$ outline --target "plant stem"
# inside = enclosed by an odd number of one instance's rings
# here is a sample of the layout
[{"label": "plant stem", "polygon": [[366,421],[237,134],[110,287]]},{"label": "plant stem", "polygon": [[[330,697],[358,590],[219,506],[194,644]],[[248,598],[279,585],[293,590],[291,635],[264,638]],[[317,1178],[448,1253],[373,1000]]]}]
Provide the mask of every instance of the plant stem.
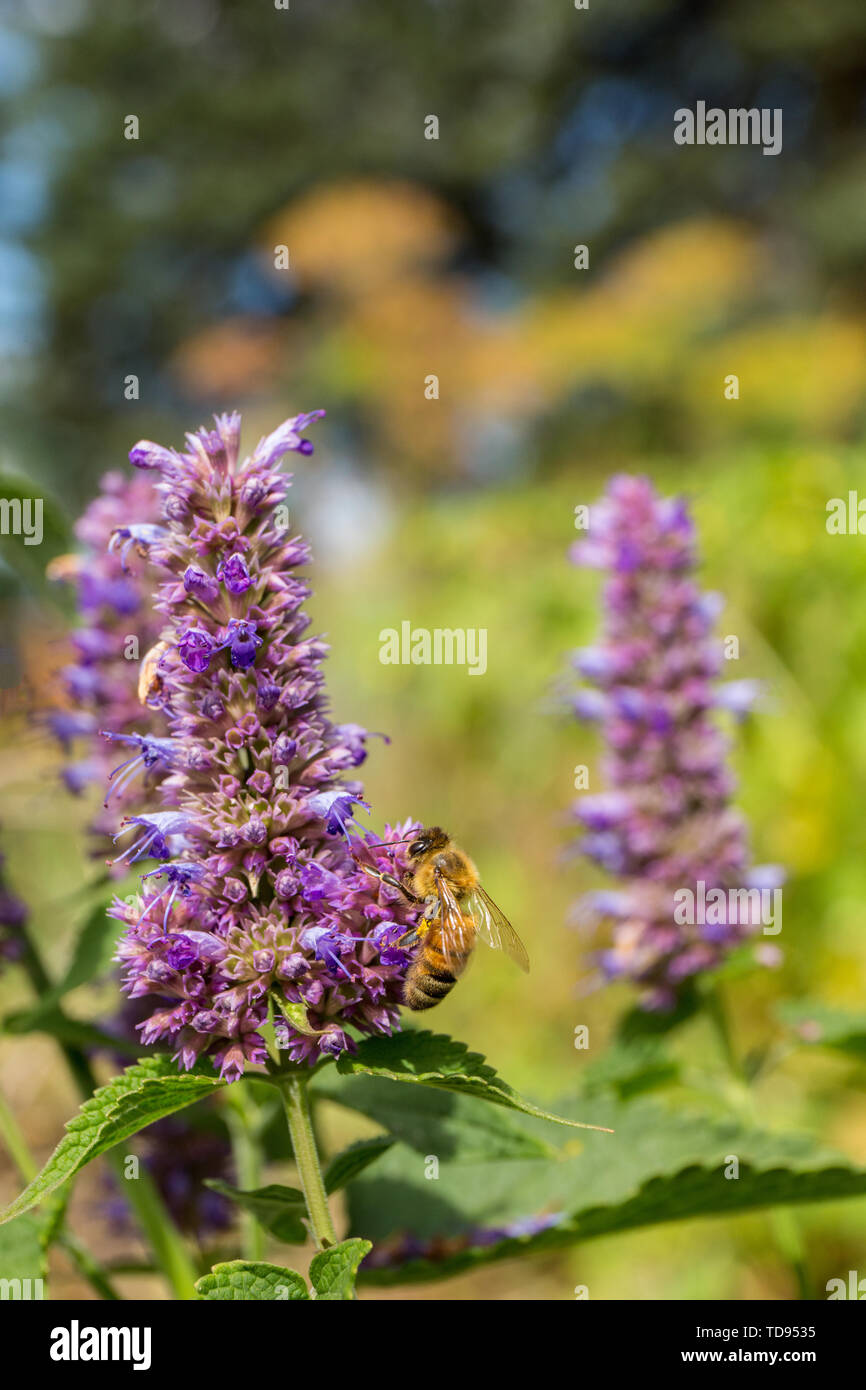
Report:
[{"label": "plant stem", "polygon": [[317,1248],[323,1250],[336,1243],[337,1239],[328,1205],[312,1123],[307,1090],[307,1077],[301,1074],[285,1074],[279,1078],[294,1154],[314,1238]]},{"label": "plant stem", "polygon": [[[737,1107],[743,1120],[752,1125],[757,1119],[755,1100],[748,1075],[739,1058],[733,1045],[727,1013],[719,986],[715,985],[706,997],[706,1011],[714,1026],[721,1050],[733,1078],[738,1084],[739,1098]],[[799,1299],[810,1300],[813,1295],[802,1236],[798,1220],[790,1208],[777,1208],[769,1210],[769,1222],[779,1249],[789,1264],[796,1279]]]},{"label": "plant stem", "polygon": [[4,1095],[0,1091],[0,1133],[24,1183],[29,1184],[39,1171],[15,1116]]},{"label": "plant stem", "polygon": [[106,1157],[121,1187],[122,1194],[132,1208],[137,1221],[152,1251],[156,1263],[168,1281],[177,1300],[194,1300],[196,1296],[194,1285],[197,1274],[183,1238],[167,1212],[158,1189],[149,1173],[140,1164],[137,1178],[126,1178],[124,1156],[117,1148],[106,1153]]},{"label": "plant stem", "polygon": [[123,1301],[123,1297],[113,1285],[108,1274],[82,1243],[70,1232],[70,1231],[63,1229],[56,1241],[65,1251],[83,1276],[103,1299],[110,1301]]},{"label": "plant stem", "polygon": [[[261,1184],[261,1172],[260,1149],[256,1127],[253,1103],[245,1087],[240,1083],[228,1088],[226,1092],[227,1122],[230,1133],[238,1185],[243,1190],[257,1189]],[[244,1256],[248,1261],[257,1262],[262,1260],[265,1252],[265,1232],[252,1212],[244,1211],[242,1215],[242,1233]]]},{"label": "plant stem", "polygon": [[787,1259],[796,1277],[798,1288],[798,1297],[802,1300],[811,1300],[815,1298],[811,1277],[806,1260],[806,1254],[800,1225],[794,1212],[789,1208],[775,1208],[770,1211],[770,1221],[778,1246]]},{"label": "plant stem", "polygon": [[[116,1151],[109,1151],[105,1156],[123,1185],[121,1190],[132,1208],[141,1229],[151,1244],[155,1259],[178,1300],[194,1300],[196,1296],[194,1285],[197,1274],[186,1245],[149,1175],[141,1174],[137,1180],[125,1181],[123,1155]],[[89,1060],[82,1050],[60,1039],[56,1040],[83,1100],[88,1100],[97,1088],[97,1081]],[[52,990],[52,983],[29,931],[25,927],[20,930],[24,941],[24,953],[21,960],[37,998]]]},{"label": "plant stem", "polygon": [[744,1087],[748,1087],[748,1079],[733,1045],[727,1013],[719,987],[715,985],[706,997],[706,1008],[713,1025],[728,1068],[734,1078]]}]

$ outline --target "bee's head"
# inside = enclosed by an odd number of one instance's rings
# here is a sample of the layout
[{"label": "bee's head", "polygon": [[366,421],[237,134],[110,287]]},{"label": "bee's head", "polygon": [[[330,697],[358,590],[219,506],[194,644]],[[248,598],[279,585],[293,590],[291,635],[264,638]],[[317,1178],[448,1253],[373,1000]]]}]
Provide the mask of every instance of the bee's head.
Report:
[{"label": "bee's head", "polygon": [[435,826],[421,830],[413,841],[409,844],[408,851],[410,858],[419,858],[432,851],[436,851],[445,847],[449,841],[449,836],[442,828]]}]

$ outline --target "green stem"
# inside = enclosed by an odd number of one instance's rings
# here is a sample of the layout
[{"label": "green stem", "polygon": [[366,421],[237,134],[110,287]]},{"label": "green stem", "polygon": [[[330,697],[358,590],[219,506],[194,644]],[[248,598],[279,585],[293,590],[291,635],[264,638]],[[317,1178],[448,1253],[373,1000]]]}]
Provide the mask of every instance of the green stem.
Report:
[{"label": "green stem", "polygon": [[[253,1105],[246,1088],[241,1084],[226,1088],[227,1121],[232,1143],[232,1149],[239,1188],[246,1190],[257,1189],[261,1184],[261,1159]],[[242,1215],[242,1234],[244,1257],[251,1262],[262,1261],[265,1251],[265,1232],[252,1212],[244,1211]]]},{"label": "green stem", "polygon": [[278,1079],[282,1095],[297,1167],[315,1242],[318,1249],[323,1250],[336,1243],[337,1239],[328,1205],[312,1123],[307,1090],[307,1076],[300,1074],[285,1074]]},{"label": "green stem", "polygon": [[197,1274],[186,1245],[175,1224],[167,1212],[157,1187],[149,1173],[139,1164],[137,1178],[127,1178],[125,1172],[125,1156],[117,1149],[112,1149],[105,1155],[114,1172],[123,1195],[132,1208],[137,1221],[150,1246],[156,1263],[168,1281],[177,1300],[194,1300],[196,1295],[194,1286]]},{"label": "green stem", "polygon": [[[730,1072],[738,1087],[737,1107],[743,1120],[749,1124],[755,1124],[758,1118],[755,1100],[748,1075],[734,1048],[726,1009],[720,989],[717,984],[706,996],[706,1011],[714,1026],[721,1049]],[[769,1213],[769,1222],[779,1249],[791,1267],[797,1283],[799,1299],[809,1300],[814,1297],[806,1259],[806,1254],[799,1223],[791,1208],[772,1208]]]},{"label": "green stem", "polygon": [[82,1243],[70,1231],[63,1229],[58,1237],[57,1242],[65,1251],[83,1276],[103,1299],[110,1301],[123,1301],[123,1297],[113,1285],[108,1274]]},{"label": "green stem", "polygon": [[[196,1299],[194,1286],[197,1274],[186,1245],[149,1175],[143,1174],[137,1180],[126,1181],[123,1171],[124,1163],[123,1154],[110,1150],[106,1156],[121,1181],[123,1191],[143,1232],[151,1244],[155,1259],[177,1299],[186,1301]],[[83,1100],[88,1100],[97,1088],[97,1080],[85,1052],[68,1043],[56,1040]],[[21,962],[38,997],[51,990],[52,984],[35,944],[26,929],[22,928],[24,951]]]},{"label": "green stem", "polygon": [[0,1091],[0,1133],[24,1183],[29,1184],[39,1171],[15,1116],[4,1095]]},{"label": "green stem", "polygon": [[816,1297],[806,1259],[806,1253],[800,1225],[794,1212],[789,1208],[774,1208],[769,1213],[771,1225],[779,1248],[787,1259],[796,1277],[798,1288],[798,1297],[802,1300],[814,1300]]},{"label": "green stem", "polygon": [[743,1086],[748,1088],[748,1078],[733,1045],[727,1013],[719,987],[715,985],[706,997],[707,1012],[714,1026],[719,1043],[729,1070],[733,1078]]}]

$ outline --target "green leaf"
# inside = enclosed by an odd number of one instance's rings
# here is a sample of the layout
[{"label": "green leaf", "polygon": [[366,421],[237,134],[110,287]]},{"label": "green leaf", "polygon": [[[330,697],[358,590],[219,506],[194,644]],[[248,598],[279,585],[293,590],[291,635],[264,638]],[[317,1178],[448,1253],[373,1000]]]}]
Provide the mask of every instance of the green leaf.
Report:
[{"label": "green leaf", "polygon": [[337,1072],[342,1075],[367,1074],[407,1084],[418,1084],[456,1092],[495,1103],[535,1117],[576,1128],[599,1128],[576,1120],[565,1119],[540,1109],[522,1098],[502,1080],[480,1054],[470,1052],[465,1045],[445,1035],[413,1030],[387,1037],[368,1038],[361,1043],[356,1054],[344,1053],[337,1059]]},{"label": "green leaf", "polygon": [[240,1190],[220,1180],[205,1180],[205,1185],[227,1197],[253,1214],[258,1221],[276,1237],[286,1243],[295,1244],[305,1244],[309,1232],[301,1219],[307,1213],[303,1194],[297,1189],[275,1184],[252,1190]]},{"label": "green leaf", "polygon": [[158,1119],[184,1108],[226,1084],[209,1069],[181,1073],[170,1059],[160,1056],[148,1058],[126,1071],[95,1092],[66,1127],[67,1132],[39,1174],[10,1206],[0,1213],[0,1224],[29,1209],[99,1155]]},{"label": "green leaf", "polygon": [[324,1174],[324,1184],[329,1195],[343,1188],[392,1147],[395,1142],[394,1136],[387,1134],[359,1141],[350,1145],[331,1160]]},{"label": "green leaf", "polygon": [[107,973],[110,969],[116,952],[118,939],[126,929],[124,923],[107,915],[107,909],[114,897],[114,891],[111,896],[96,904],[86,918],[78,934],[72,958],[63,978],[53,992],[59,997]]},{"label": "green leaf", "polygon": [[292,1027],[305,1036],[312,1037],[320,1036],[327,1030],[314,1028],[309,1021],[306,1006],[300,1002],[288,1001],[277,991],[272,991],[271,997]]},{"label": "green leaf", "polygon": [[679,1063],[664,1052],[660,1037],[646,1036],[636,1038],[628,1044],[615,1040],[605,1051],[601,1057],[584,1068],[581,1079],[585,1093],[590,1094],[610,1088],[622,1099],[661,1088],[676,1081],[680,1070]]},{"label": "green leaf", "polygon": [[[668,1112],[644,1099],[623,1103],[608,1095],[571,1102],[617,1130],[614,1142],[592,1133],[564,1144],[557,1161],[443,1165],[437,1182],[426,1182],[412,1153],[399,1145],[386,1155],[372,1177],[359,1179],[349,1190],[350,1229],[382,1243],[393,1242],[397,1250],[406,1232],[444,1253],[389,1268],[364,1270],[361,1277],[383,1284],[439,1279],[524,1252],[541,1252],[624,1231],[676,1221],[772,1207],[866,1195],[866,1171],[817,1146],[809,1136],[770,1134],[699,1116]],[[559,1216],[554,1226],[531,1235],[505,1236],[512,1224],[547,1213]],[[739,1177],[726,1176],[732,1155],[739,1161]],[[481,1243],[480,1234],[502,1230],[502,1239]]]},{"label": "green leaf", "polygon": [[[45,572],[48,562],[61,552],[71,549],[72,543],[68,523],[58,502],[47,494],[45,485],[11,470],[3,469],[0,473],[0,495],[9,502],[42,499],[41,544],[28,544],[25,535],[11,533],[4,535],[0,547],[0,556],[26,588],[42,591],[53,596],[58,586],[47,584]],[[30,518],[31,528],[36,521],[35,508],[31,508]]]},{"label": "green leaf", "polygon": [[556,1151],[542,1138],[528,1131],[521,1117],[497,1105],[479,1105],[475,1097],[425,1085],[411,1087],[397,1086],[381,1077],[364,1076],[340,1077],[332,1073],[317,1084],[316,1094],[362,1113],[421,1154],[434,1154],[442,1161],[459,1159],[465,1162],[474,1157],[491,1159],[548,1157]]},{"label": "green leaf", "polygon": [[[40,1224],[34,1217],[23,1215],[6,1226],[0,1233],[0,1298],[15,1297],[15,1293],[3,1292],[2,1280],[31,1280],[41,1278],[43,1273],[43,1251],[40,1235]],[[29,1296],[33,1298],[34,1292],[31,1287]]]},{"label": "green leaf", "polygon": [[778,1008],[778,1015],[803,1043],[825,1046],[861,1060],[866,1060],[866,1014],[858,1014],[834,1008],[817,1001],[789,1001]]},{"label": "green leaf", "polygon": [[355,1279],[359,1266],[372,1247],[369,1241],[361,1239],[348,1239],[317,1254],[310,1263],[309,1274],[315,1299],[337,1301],[351,1300],[354,1296]]},{"label": "green leaf", "polygon": [[296,1271],[266,1263],[254,1263],[238,1260],[215,1265],[210,1273],[199,1279],[195,1286],[198,1297],[204,1300],[243,1301],[293,1301],[310,1299],[304,1279]]}]

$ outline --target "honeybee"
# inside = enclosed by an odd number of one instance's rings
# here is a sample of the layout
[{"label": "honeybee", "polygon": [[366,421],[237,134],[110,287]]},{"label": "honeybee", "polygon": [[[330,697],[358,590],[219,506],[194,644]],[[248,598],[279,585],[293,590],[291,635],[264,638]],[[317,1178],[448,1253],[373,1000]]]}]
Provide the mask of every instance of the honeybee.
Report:
[{"label": "honeybee", "polygon": [[138,698],[143,705],[151,705],[161,693],[163,688],[163,677],[159,670],[160,663],[170,648],[170,643],[163,641],[159,641],[146,653],[140,664],[138,687]]},{"label": "honeybee", "polygon": [[403,1002],[410,1010],[419,1011],[434,1007],[451,991],[467,964],[478,936],[494,949],[503,949],[525,973],[530,969],[526,949],[511,924],[482,887],[475,864],[441,827],[430,827],[419,831],[408,846],[410,865],[402,881],[368,868],[369,873],[400,889],[411,902],[424,904],[423,916],[415,928],[399,940],[401,945],[420,946],[407,971]]}]

